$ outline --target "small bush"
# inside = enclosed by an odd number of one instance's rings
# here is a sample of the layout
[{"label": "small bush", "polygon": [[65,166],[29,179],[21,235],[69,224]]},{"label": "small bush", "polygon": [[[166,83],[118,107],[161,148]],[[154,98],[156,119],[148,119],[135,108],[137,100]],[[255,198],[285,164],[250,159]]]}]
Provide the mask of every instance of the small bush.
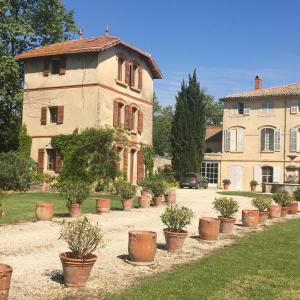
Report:
[{"label": "small bush", "polygon": [[115,185],[116,193],[122,197],[122,199],[131,199],[135,196],[136,192],[136,187],[134,186],[129,182],[125,180],[121,179],[117,181],[116,180]]},{"label": "small bush", "polygon": [[6,192],[2,190],[0,190],[0,211],[1,209],[3,213],[4,207],[6,203],[5,198],[6,200]]},{"label": "small bush", "polygon": [[229,197],[220,197],[215,199],[213,203],[214,209],[220,213],[222,217],[226,218],[230,218],[231,217],[236,213],[238,212],[239,206],[237,201],[233,200],[233,198]]},{"label": "small bush", "polygon": [[224,185],[230,185],[231,183],[230,179],[225,179],[222,181]]},{"label": "small bush", "polygon": [[182,232],[184,227],[189,224],[190,224],[193,217],[193,213],[191,209],[184,207],[180,207],[176,205],[171,205],[173,206],[167,206],[164,212],[161,216],[161,220],[167,227],[170,231],[177,232]]},{"label": "small bush", "polygon": [[59,181],[57,184],[57,188],[59,192],[61,197],[67,201],[67,205],[78,204],[82,204],[88,197],[90,193],[90,187],[87,183],[83,182],[67,180],[65,181]]},{"label": "small bush", "polygon": [[290,194],[286,191],[282,191],[282,192],[275,193],[273,197],[273,198],[275,202],[283,207],[287,207],[290,203],[292,200],[292,198]]},{"label": "small bush", "polygon": [[60,239],[62,239],[68,243],[68,246],[72,253],[72,258],[81,259],[87,259],[91,257],[92,252],[96,250],[98,246],[103,246],[103,235],[101,227],[98,224],[94,225],[91,224],[85,216],[84,219],[76,221],[65,223],[64,224],[61,232]]},{"label": "small bush", "polygon": [[251,182],[250,180],[250,186],[256,186],[260,184],[255,180],[252,180]]},{"label": "small bush", "polygon": [[260,212],[266,211],[272,203],[272,199],[267,197],[258,197],[260,198],[256,198],[252,199],[252,205],[257,208]]},{"label": "small bush", "polygon": [[36,164],[32,159],[21,156],[16,152],[11,151],[6,153],[0,153],[0,189],[6,190],[6,191],[10,190],[17,191],[24,191],[28,190],[32,181],[33,175],[36,171]]},{"label": "small bush", "polygon": [[157,196],[164,195],[168,189],[168,185],[166,181],[163,179],[161,179],[157,178],[159,179],[154,179],[152,184],[151,191],[154,196]]},{"label": "small bush", "polygon": [[295,200],[299,202],[300,200],[300,188],[297,188],[295,192],[294,190],[294,194]]},{"label": "small bush", "polygon": [[148,192],[152,192],[152,190],[153,180],[149,177],[145,177],[143,181],[141,181],[139,185],[143,188],[143,190]]}]

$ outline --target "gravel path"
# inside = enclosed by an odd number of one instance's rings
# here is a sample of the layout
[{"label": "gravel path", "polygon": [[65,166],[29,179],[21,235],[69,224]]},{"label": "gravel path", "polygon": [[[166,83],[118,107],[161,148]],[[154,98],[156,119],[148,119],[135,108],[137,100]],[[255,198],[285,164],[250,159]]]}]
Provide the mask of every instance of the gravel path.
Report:
[{"label": "gravel path", "polygon": [[[200,242],[195,238],[198,234],[198,221],[201,216],[216,216],[216,212],[212,208],[212,202],[217,195],[215,190],[177,190],[177,203],[191,208],[195,216],[192,222],[188,227],[189,235],[185,242],[183,251],[179,253],[169,253],[164,250],[164,237],[162,232],[163,226],[160,220],[160,215],[164,208],[134,209],[129,212],[115,211],[102,215],[90,214],[86,216],[93,222],[98,221],[103,228],[105,235],[105,247],[98,250],[98,259],[93,269],[90,279],[86,288],[77,290],[75,299],[99,299],[109,292],[115,292],[135,282],[142,277],[166,270],[175,265],[198,259],[217,248],[230,244],[234,241],[234,236],[243,236],[248,230],[236,225],[232,236],[221,235],[217,242]],[[45,297],[49,299],[61,299],[65,296],[75,294],[74,290],[64,288],[62,281],[61,264],[57,254],[67,250],[66,243],[58,239],[61,227],[61,220],[57,219],[52,222],[35,222],[12,225],[0,226],[0,238],[1,242],[0,253],[0,261],[12,265],[14,269],[10,293],[10,299],[41,299]],[[156,231],[158,235],[158,248],[155,265],[150,267],[139,267],[130,265],[123,261],[127,254],[128,238],[128,231],[132,229],[147,229]],[[251,208],[251,199],[243,197],[233,197],[239,201],[240,209]],[[237,215],[241,217],[241,212]]]}]

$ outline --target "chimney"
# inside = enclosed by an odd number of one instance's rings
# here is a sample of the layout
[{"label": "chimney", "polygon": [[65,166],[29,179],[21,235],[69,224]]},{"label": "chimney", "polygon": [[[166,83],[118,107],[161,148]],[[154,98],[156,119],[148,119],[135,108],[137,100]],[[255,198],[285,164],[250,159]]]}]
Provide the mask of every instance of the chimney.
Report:
[{"label": "chimney", "polygon": [[261,87],[262,79],[257,75],[255,78],[255,90],[257,90],[261,89],[262,85]]}]

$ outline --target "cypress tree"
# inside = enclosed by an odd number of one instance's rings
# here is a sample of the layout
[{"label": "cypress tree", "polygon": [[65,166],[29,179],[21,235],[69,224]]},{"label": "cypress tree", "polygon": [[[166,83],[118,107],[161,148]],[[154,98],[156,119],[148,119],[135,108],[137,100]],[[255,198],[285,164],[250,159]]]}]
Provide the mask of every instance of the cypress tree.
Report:
[{"label": "cypress tree", "polygon": [[203,159],[204,155],[206,124],[206,96],[204,90],[200,88],[200,84],[197,80],[196,71],[194,71],[193,76],[189,75],[188,85],[183,81],[179,92],[176,98],[176,106],[172,126],[171,138],[172,152],[172,165],[176,175],[178,178],[186,172],[200,172],[201,163]]}]

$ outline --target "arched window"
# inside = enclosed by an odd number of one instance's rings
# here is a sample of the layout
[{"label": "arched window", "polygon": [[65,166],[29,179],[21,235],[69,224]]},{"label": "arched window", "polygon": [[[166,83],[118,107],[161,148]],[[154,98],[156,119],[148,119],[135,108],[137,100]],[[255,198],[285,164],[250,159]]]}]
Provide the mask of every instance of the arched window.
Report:
[{"label": "arched window", "polygon": [[290,151],[293,152],[299,152],[300,150],[300,127],[295,127],[297,128],[291,128],[290,131]]},{"label": "arched window", "polygon": [[273,167],[265,166],[263,167],[262,168],[262,182],[265,183],[272,183],[273,181]]},{"label": "arched window", "polygon": [[280,129],[276,128],[262,128],[261,131],[261,151],[280,151]]}]

